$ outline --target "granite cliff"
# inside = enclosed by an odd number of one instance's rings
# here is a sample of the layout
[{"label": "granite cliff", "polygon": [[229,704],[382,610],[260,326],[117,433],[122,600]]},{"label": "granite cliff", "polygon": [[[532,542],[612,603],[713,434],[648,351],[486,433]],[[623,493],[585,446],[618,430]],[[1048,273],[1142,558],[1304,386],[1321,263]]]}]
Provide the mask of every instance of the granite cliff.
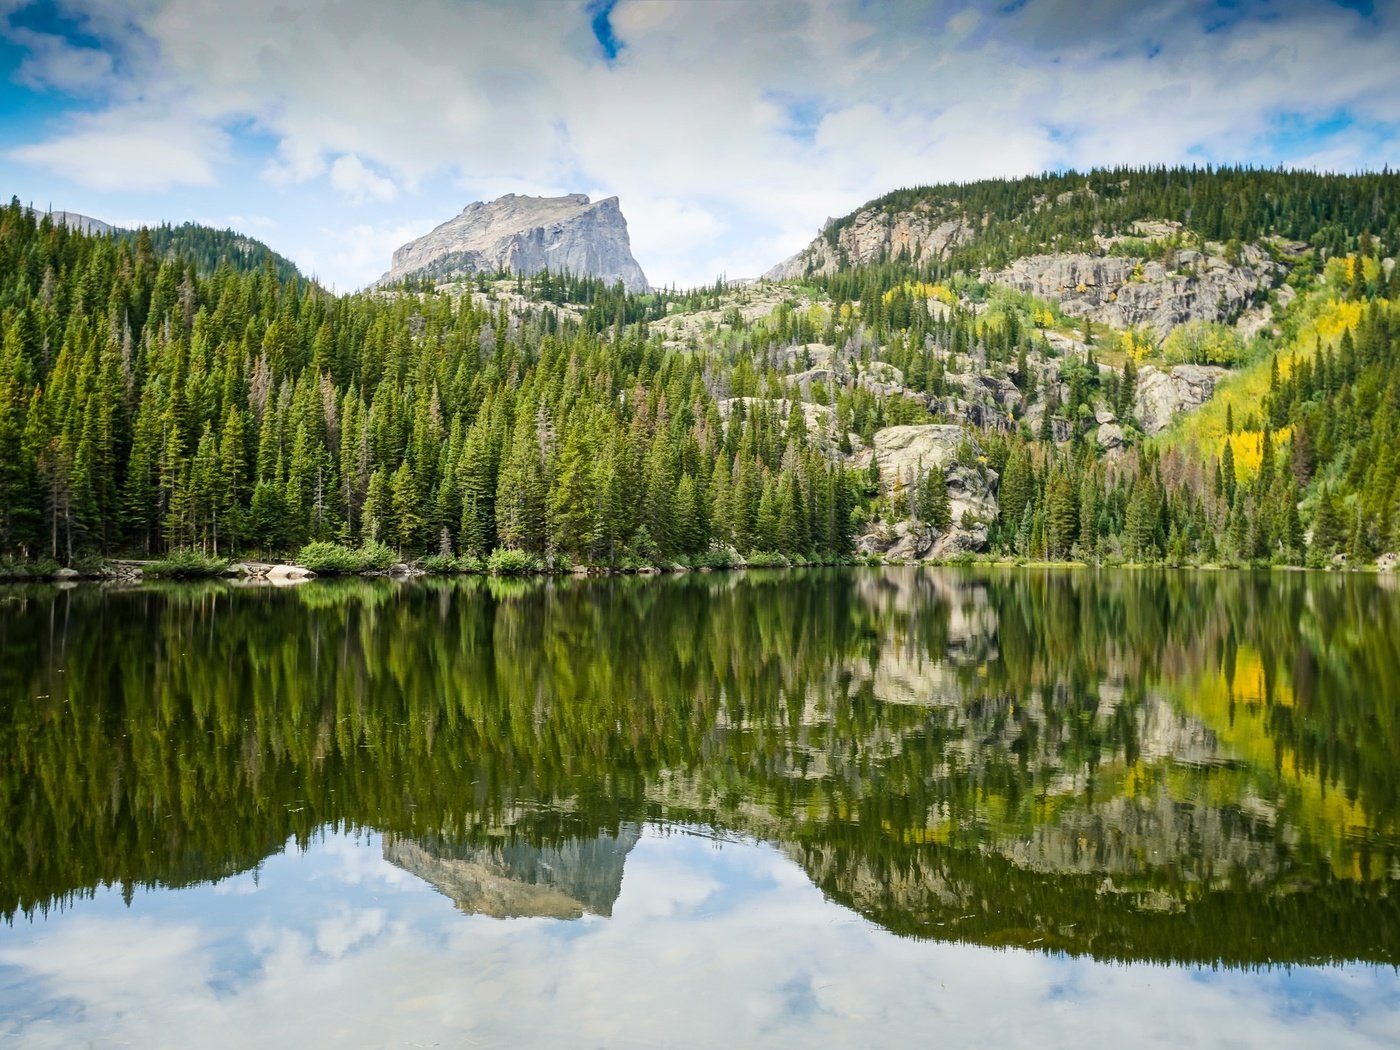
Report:
[{"label": "granite cliff", "polygon": [[388,284],[414,275],[440,279],[503,270],[530,275],[545,270],[597,277],[610,283],[620,281],[630,292],[646,291],[648,284],[644,273],[632,255],[627,225],[615,196],[594,202],[583,193],[551,198],[507,195],[494,201],[470,203],[460,214],[393,252],[391,268],[380,280]]}]

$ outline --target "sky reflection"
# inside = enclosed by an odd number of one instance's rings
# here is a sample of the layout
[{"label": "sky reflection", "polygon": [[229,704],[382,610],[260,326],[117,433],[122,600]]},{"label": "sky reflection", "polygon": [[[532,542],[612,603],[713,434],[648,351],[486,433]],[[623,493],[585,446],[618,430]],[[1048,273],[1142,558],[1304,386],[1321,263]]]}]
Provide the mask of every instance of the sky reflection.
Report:
[{"label": "sky reflection", "polygon": [[1392,1046],[1400,1024],[1400,972],[1363,965],[1254,971],[1111,963],[1021,951],[901,939],[823,897],[800,868],[775,848],[651,825],[629,853],[611,919],[494,918],[464,914],[431,886],[384,859],[379,835],[327,834],[302,854],[292,845],[250,873],[181,891],[138,891],[128,908],[118,891],[102,890],[62,911],[0,929],[0,1043],[25,1047],[318,1045],[689,1046],[1090,1045]]}]

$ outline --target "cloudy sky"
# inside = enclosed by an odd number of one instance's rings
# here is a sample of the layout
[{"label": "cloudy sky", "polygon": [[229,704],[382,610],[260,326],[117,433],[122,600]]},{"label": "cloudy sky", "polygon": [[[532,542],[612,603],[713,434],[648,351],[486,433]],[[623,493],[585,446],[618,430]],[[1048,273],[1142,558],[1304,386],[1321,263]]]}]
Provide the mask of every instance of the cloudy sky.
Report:
[{"label": "cloudy sky", "polygon": [[900,186],[1114,163],[1239,162],[1346,170],[1400,165],[1400,0],[1003,0],[991,3],[878,3],[871,0],[606,0],[538,3],[455,0],[0,0],[0,191],[37,206],[77,211],[123,225],[193,220],[251,232],[340,290],[360,287],[386,270],[391,250],[477,200],[515,193],[619,195],[636,255],[653,283],[681,285],[758,273],[803,245],[825,218]]}]

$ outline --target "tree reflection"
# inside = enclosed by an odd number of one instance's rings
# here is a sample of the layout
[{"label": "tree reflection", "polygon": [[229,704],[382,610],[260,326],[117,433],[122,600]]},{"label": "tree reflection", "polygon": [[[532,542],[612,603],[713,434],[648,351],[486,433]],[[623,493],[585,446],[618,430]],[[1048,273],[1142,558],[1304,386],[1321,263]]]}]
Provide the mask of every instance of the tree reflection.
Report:
[{"label": "tree reflection", "polygon": [[[695,575],[677,579],[345,581],[279,591],[190,586],[8,590],[0,602],[0,736],[3,742],[0,908],[11,919],[111,884],[183,886],[251,868],[292,838],[303,845],[321,829],[379,829],[402,862],[474,907],[492,878],[527,886],[546,913],[608,912],[638,822],[690,822],[757,836],[783,847],[827,893],[898,933],[1092,953],[1101,957],[1210,960],[1235,964],[1345,958],[1399,960],[1397,889],[1400,619],[1394,592],[1375,579],[1202,573],[910,570]],[[556,878],[531,876],[546,852]]]}]

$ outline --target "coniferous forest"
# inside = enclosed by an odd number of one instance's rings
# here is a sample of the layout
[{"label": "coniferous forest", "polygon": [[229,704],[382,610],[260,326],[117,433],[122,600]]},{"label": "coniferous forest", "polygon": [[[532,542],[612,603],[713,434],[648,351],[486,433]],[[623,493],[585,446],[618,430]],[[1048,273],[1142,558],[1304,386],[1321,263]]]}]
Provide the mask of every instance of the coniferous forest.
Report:
[{"label": "coniferous forest", "polygon": [[[293,557],[313,544],[377,551],[439,567],[597,565],[836,560],[853,555],[860,532],[875,521],[983,528],[992,557],[1325,565],[1339,555],[1361,563],[1400,546],[1400,274],[1395,266],[1397,177],[1127,170],[1089,173],[1099,191],[1031,222],[1014,220],[1073,175],[960,187],[963,206],[985,209],[987,237],[946,260],[888,259],[806,279],[764,316],[749,318],[736,305],[745,293],[727,286],[637,295],[571,274],[485,275],[442,289],[420,282],[336,297],[267,252],[229,251],[196,230],[87,237],[12,203],[0,212],[0,553],[10,566],[195,552],[204,557]],[[1200,413],[1150,440],[1131,428],[1135,370],[1171,347],[1138,348],[1132,334],[1083,329],[1086,357],[1055,353],[1045,339],[1054,305],[977,284],[976,268],[1035,250],[1064,250],[1146,215],[1182,213],[1184,236],[1252,242],[1292,237],[1291,303],[1274,334],[1231,345],[1232,378]],[[951,522],[943,471],[888,480],[849,453],[888,425],[968,421],[944,409],[953,373],[1005,375],[1043,411],[1038,429],[1010,417],[968,426],[956,465],[983,477],[998,499],[995,520]],[[904,376],[899,390],[835,380],[799,388],[789,380],[813,343],[835,348],[858,372],[889,364]],[[1128,428],[1128,447],[1110,457],[1091,440],[1094,407],[1113,407]],[[654,334],[656,321],[688,310],[709,317],[684,344]],[[929,201],[932,191],[905,190],[878,201],[886,210]]]}]

